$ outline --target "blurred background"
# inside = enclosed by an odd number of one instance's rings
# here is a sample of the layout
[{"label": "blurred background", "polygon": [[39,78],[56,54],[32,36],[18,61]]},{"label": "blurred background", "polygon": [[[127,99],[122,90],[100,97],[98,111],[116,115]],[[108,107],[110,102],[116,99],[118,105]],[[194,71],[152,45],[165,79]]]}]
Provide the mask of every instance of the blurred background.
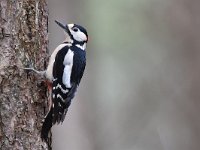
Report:
[{"label": "blurred background", "polygon": [[48,0],[49,10],[49,50],[52,50],[65,39],[63,32],[53,21],[56,19],[64,23],[74,23],[79,24],[87,28],[89,36],[89,42],[87,48],[87,65],[85,73],[75,98],[74,99],[63,124],[58,126],[53,126],[53,149],[58,150],[200,150],[200,38],[200,0],[100,0],[86,0],[82,1],[74,0]]}]

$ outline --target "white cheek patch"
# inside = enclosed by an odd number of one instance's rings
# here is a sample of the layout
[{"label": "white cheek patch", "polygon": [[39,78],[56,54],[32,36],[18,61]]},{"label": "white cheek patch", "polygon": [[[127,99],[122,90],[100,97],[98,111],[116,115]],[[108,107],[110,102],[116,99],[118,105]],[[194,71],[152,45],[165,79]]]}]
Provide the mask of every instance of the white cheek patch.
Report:
[{"label": "white cheek patch", "polygon": [[86,41],[87,39],[86,35],[82,32],[80,31],[76,31],[78,32],[74,32],[73,35],[74,39],[80,42],[82,41]]},{"label": "white cheek patch", "polygon": [[69,27],[70,32],[75,40],[81,42],[88,40],[87,39],[87,37],[84,33],[79,30],[76,32],[71,29],[74,27],[74,24],[68,24],[68,29]]},{"label": "white cheek patch", "polygon": [[82,32],[80,30],[76,32],[70,29],[70,31],[72,35],[75,40],[80,42],[84,41],[88,40],[87,39],[86,35]]}]

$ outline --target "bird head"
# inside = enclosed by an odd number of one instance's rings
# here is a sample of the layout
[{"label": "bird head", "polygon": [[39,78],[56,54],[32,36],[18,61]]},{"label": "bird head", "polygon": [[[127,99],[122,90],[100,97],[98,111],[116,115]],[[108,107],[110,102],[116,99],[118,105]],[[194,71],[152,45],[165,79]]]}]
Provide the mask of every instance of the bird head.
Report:
[{"label": "bird head", "polygon": [[62,28],[63,28],[66,33],[66,38],[65,42],[72,43],[72,44],[85,45],[88,41],[88,35],[86,29],[79,25],[74,24],[70,24],[64,25],[61,23],[55,20],[56,23]]}]

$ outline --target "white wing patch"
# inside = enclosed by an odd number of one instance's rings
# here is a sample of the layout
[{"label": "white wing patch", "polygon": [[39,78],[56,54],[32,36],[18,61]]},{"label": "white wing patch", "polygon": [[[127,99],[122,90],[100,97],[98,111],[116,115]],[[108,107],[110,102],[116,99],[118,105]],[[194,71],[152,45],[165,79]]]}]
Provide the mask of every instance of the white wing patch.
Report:
[{"label": "white wing patch", "polygon": [[71,80],[70,82],[71,77],[73,62],[73,58],[74,54],[72,50],[71,52],[70,48],[65,56],[63,64],[65,66],[63,74],[63,78],[62,79],[63,83],[67,88],[71,88]]},{"label": "white wing patch", "polygon": [[57,90],[59,88],[64,94],[68,94],[66,93],[70,90],[66,89],[66,90],[62,88],[62,86],[58,83],[56,87]]},{"label": "white wing patch", "polygon": [[70,44],[63,43],[65,44],[60,44],[53,52],[51,55],[49,62],[48,67],[45,74],[46,74],[46,78],[50,80],[51,81],[53,81],[53,67],[55,60],[56,55],[58,52],[60,50],[64,47]]},{"label": "white wing patch", "polygon": [[65,101],[60,94],[57,94],[57,98],[60,98],[62,102],[66,102]]}]

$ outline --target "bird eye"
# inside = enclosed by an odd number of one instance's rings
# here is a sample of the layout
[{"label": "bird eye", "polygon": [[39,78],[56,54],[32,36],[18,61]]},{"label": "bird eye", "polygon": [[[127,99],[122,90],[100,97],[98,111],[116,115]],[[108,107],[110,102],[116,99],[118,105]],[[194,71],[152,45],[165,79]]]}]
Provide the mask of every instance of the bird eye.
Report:
[{"label": "bird eye", "polygon": [[72,29],[75,33],[76,32],[78,31],[78,27],[77,29],[76,27]]}]

